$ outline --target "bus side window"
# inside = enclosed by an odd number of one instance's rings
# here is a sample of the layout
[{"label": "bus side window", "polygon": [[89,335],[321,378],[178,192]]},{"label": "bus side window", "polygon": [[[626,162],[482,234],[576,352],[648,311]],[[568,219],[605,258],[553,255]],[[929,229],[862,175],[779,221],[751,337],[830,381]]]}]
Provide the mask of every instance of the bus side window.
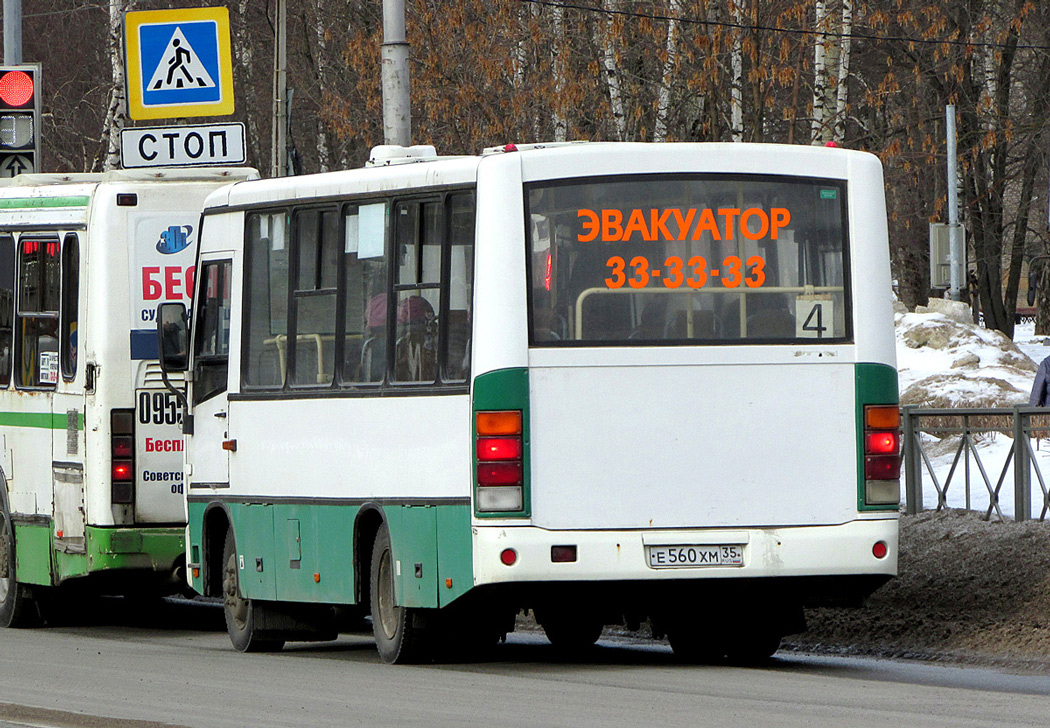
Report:
[{"label": "bus side window", "polygon": [[15,263],[14,240],[11,235],[2,235],[0,239],[0,386],[8,387],[11,379],[15,279]]},{"label": "bus side window", "polygon": [[345,212],[344,237],[344,348],[341,380],[352,385],[380,384],[386,373],[388,286],[385,251],[387,203],[372,203],[347,208]]},{"label": "bus side window", "polygon": [[205,262],[199,275],[199,286],[195,297],[194,314],[197,318],[194,329],[195,343],[194,404],[198,404],[226,390],[227,386],[231,307],[230,282],[232,262],[227,260]]},{"label": "bus side window", "polygon": [[290,218],[285,211],[248,214],[246,218],[245,247],[245,275],[244,332],[242,357],[243,383],[250,388],[282,388],[286,379],[287,365],[287,318],[289,275],[289,255],[288,246]]},{"label": "bus side window", "polygon": [[437,314],[441,309],[441,260],[443,229],[443,205],[438,201],[399,203],[395,213],[395,238],[399,259],[398,277],[395,286],[397,309],[395,326],[393,375],[396,382],[411,383],[435,382],[437,373],[438,323]]},{"label": "bus side window", "polygon": [[77,235],[70,233],[64,239],[62,250],[62,264],[63,278],[62,282],[61,319],[62,334],[60,343],[62,377],[67,380],[74,379],[77,369],[78,337],[79,254],[79,241]]},{"label": "bus side window", "polygon": [[442,379],[447,382],[465,382],[469,370],[472,315],[473,251],[475,214],[473,196],[468,192],[450,195],[448,202],[449,255],[448,296],[449,308],[446,320],[445,347],[442,364]]},{"label": "bus side window", "polygon": [[340,241],[339,236],[340,222],[337,210],[308,209],[296,212],[294,227],[296,266],[291,318],[294,328],[295,346],[287,348],[293,373],[292,384],[311,386],[331,384],[333,379],[336,312],[336,289]]},{"label": "bus side window", "polygon": [[59,375],[60,244],[57,237],[21,236],[19,243],[19,285],[17,314],[19,335],[18,350],[17,386],[29,388],[52,388],[57,384]]}]

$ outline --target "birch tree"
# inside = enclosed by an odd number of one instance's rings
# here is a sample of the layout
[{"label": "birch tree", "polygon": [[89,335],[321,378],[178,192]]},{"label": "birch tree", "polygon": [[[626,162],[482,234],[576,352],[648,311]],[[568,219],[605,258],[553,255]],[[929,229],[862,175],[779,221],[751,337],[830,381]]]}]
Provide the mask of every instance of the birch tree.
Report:
[{"label": "birch tree", "polygon": [[743,142],[743,33],[744,7],[747,0],[730,0],[732,21],[736,27],[733,32],[733,40],[731,56],[731,108],[730,119],[731,137],[733,142]]},{"label": "birch tree", "polygon": [[654,124],[653,141],[662,142],[666,140],[668,123],[667,118],[670,110],[671,100],[671,91],[678,54],[677,48],[678,40],[677,28],[678,24],[678,17],[682,10],[682,0],[669,0],[668,12],[667,33],[664,50],[665,56],[657,97],[656,119]]},{"label": "birch tree", "polygon": [[602,9],[607,12],[604,23],[596,24],[596,45],[601,46],[603,74],[608,95],[615,137],[619,141],[628,141],[627,118],[621,87],[616,38],[616,25],[614,13],[618,8],[617,0],[602,0]]},{"label": "birch tree", "polygon": [[820,142],[824,127],[824,114],[827,83],[826,49],[827,13],[826,0],[816,0],[815,4],[814,49],[812,118],[811,127],[811,143],[816,144]]},{"label": "birch tree", "polygon": [[102,137],[106,149],[102,169],[109,170],[120,167],[120,133],[127,123],[124,70],[123,35],[123,14],[132,9],[132,0],[109,0],[109,27],[108,44],[112,84],[110,89]]},{"label": "birch tree", "polygon": [[[328,72],[328,31],[325,12],[326,5],[325,0],[315,0],[315,13],[312,20],[315,49],[314,57],[315,61],[316,85],[320,104],[324,104],[329,93]],[[330,151],[328,141],[326,124],[323,115],[317,114],[314,120],[316,132],[316,147],[319,171],[326,172],[330,170]]]},{"label": "birch tree", "polygon": [[836,94],[836,102],[834,130],[834,139],[840,143],[845,139],[848,98],[848,84],[852,34],[853,12],[853,0],[842,0],[841,17],[841,32],[839,44],[839,64]]},{"label": "birch tree", "polygon": [[554,141],[563,143],[568,137],[568,123],[565,115],[563,101],[567,70],[568,51],[564,23],[564,9],[559,5],[553,5],[552,10],[552,19],[554,30],[554,42],[551,49],[555,82],[555,96],[552,100],[551,108],[554,131]]}]

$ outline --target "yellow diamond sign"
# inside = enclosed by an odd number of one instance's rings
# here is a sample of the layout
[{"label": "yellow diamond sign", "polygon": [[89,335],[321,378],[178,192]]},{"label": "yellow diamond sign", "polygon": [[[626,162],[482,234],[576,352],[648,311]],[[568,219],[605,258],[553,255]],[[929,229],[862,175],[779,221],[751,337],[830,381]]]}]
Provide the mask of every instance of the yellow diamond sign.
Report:
[{"label": "yellow diamond sign", "polygon": [[125,14],[126,71],[129,113],[132,119],[162,119],[230,115],[234,112],[234,98],[228,9],[219,7],[131,12]]}]

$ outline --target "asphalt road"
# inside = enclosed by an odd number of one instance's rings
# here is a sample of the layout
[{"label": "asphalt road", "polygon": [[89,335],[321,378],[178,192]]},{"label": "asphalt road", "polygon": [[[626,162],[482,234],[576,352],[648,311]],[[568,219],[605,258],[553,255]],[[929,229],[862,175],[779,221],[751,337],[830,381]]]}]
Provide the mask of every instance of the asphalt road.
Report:
[{"label": "asphalt road", "polygon": [[984,669],[933,666],[914,663],[780,654],[770,665],[760,668],[678,665],[667,647],[604,639],[586,659],[561,660],[540,635],[516,635],[486,663],[427,666],[388,666],[381,663],[368,636],[345,636],[335,643],[293,645],[273,655],[244,655],[234,652],[223,629],[221,611],[210,605],[165,604],[146,619],[130,616],[117,599],[95,612],[59,626],[34,631],[0,630],[0,726],[143,728],[170,725],[196,728],[258,726],[317,728],[323,726],[397,726],[572,727],[647,726],[732,727],[910,726],[1045,726],[1050,724],[1050,675],[1012,675]]}]

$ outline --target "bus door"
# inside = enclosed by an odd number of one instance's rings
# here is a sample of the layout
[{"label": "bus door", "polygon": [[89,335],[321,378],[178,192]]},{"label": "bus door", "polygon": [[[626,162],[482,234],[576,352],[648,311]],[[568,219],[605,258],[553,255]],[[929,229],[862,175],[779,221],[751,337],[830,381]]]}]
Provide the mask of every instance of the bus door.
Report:
[{"label": "bus door", "polygon": [[77,233],[70,232],[62,235],[59,252],[61,285],[57,306],[58,312],[54,344],[40,345],[40,379],[55,388],[51,394],[52,473],[54,485],[54,533],[67,551],[76,551],[83,546],[86,519],[84,489],[85,434],[85,394],[82,380],[77,382],[79,343],[79,319],[80,239]]},{"label": "bus door", "polygon": [[202,256],[193,315],[193,382],[190,402],[194,413],[194,433],[186,438],[187,460],[194,465],[189,480],[189,488],[227,488],[229,484],[229,454],[236,450],[236,441],[230,438],[227,387],[231,312],[232,260]]},{"label": "bus door", "polygon": [[50,461],[46,456],[21,459],[17,475],[23,489],[31,489],[36,499],[33,512],[53,514],[56,537],[74,543],[84,535],[83,458],[79,427],[83,399],[67,391],[62,375],[61,356],[70,354],[69,341],[63,341],[60,311],[62,304],[62,237],[57,231],[21,234],[17,244],[17,305],[15,309],[13,378],[20,395],[9,402],[18,410],[12,417],[12,450],[29,453],[51,453]]}]

